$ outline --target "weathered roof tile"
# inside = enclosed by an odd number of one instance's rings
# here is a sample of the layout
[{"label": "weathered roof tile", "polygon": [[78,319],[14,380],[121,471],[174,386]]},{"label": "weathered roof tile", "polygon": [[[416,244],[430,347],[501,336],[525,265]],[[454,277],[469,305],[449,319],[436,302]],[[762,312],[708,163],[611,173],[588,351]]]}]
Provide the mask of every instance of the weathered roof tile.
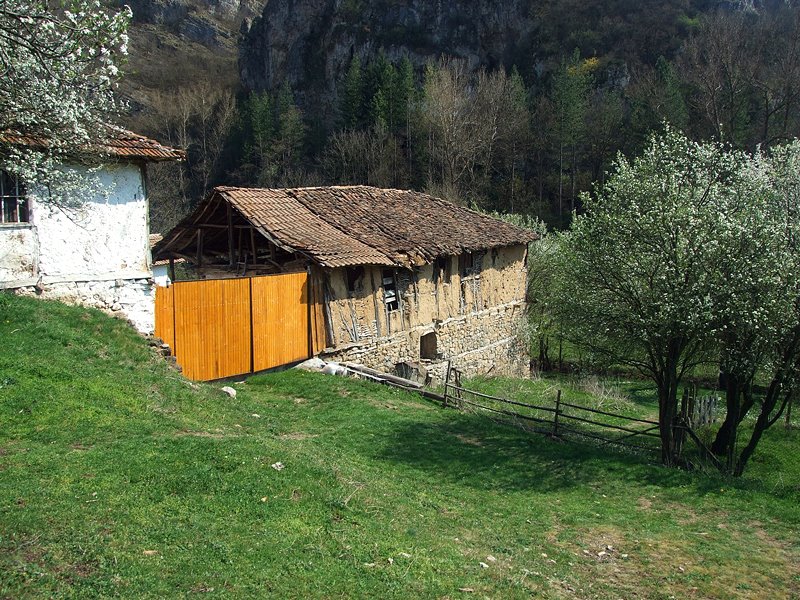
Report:
[{"label": "weathered roof tile", "polygon": [[274,242],[288,250],[304,253],[322,265],[331,267],[367,264],[409,266],[431,262],[438,256],[459,254],[491,248],[528,243],[537,237],[530,231],[419,192],[359,186],[336,186],[286,189],[262,189],[219,187],[159,245],[156,251],[165,254],[190,240],[199,217],[210,203],[223,199]]},{"label": "weathered roof tile", "polygon": [[[179,160],[185,159],[185,151],[163,145],[156,141],[124,129],[115,127],[109,127],[109,134],[105,144],[86,150],[90,153],[106,154],[118,158],[141,159],[152,162]],[[40,138],[11,131],[0,131],[0,144],[20,145],[36,147],[42,147],[47,145],[47,141]]]}]

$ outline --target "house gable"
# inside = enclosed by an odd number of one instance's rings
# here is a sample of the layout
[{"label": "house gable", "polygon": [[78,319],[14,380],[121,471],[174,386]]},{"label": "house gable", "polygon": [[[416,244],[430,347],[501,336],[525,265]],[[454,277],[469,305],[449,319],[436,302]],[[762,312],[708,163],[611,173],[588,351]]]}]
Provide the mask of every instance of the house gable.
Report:
[{"label": "house gable", "polygon": [[[33,182],[25,182],[27,222],[0,222],[0,289],[13,289],[22,294],[34,294],[97,307],[125,316],[142,332],[153,330],[152,274],[148,236],[148,208],[144,172],[146,163],[155,160],[174,160],[182,157],[184,153],[127,131],[114,129],[112,138],[97,158],[105,163],[89,168],[84,162],[61,165],[78,184],[73,191],[75,208],[60,208],[47,200],[47,190]],[[25,144],[36,146],[36,141],[8,132],[1,132],[0,144]]]}]

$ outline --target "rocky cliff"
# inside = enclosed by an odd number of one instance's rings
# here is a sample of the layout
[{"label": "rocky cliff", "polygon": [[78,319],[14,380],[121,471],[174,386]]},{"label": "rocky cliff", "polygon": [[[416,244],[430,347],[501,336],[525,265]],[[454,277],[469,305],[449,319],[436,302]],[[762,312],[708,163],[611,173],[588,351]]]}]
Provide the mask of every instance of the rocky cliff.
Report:
[{"label": "rocky cliff", "polygon": [[529,0],[508,0],[500,2],[489,0],[381,0],[369,2],[365,0],[269,0],[260,17],[244,25],[239,59],[242,82],[248,89],[273,90],[287,81],[302,97],[312,93],[330,98],[336,96],[336,85],[356,54],[365,62],[382,49],[391,61],[407,55],[417,67],[444,54],[464,58],[474,67],[518,63],[531,54],[533,25]]},{"label": "rocky cliff", "polygon": [[355,54],[365,63],[381,49],[391,61],[407,55],[417,67],[444,54],[465,59],[474,67],[516,66],[530,83],[551,64],[578,48],[583,56],[603,56],[609,63],[652,62],[661,54],[671,56],[692,28],[696,14],[717,4],[714,0],[446,0],[267,0],[261,16],[244,24],[238,57],[243,85],[250,90],[274,90],[288,80],[302,104],[313,105],[321,101],[330,105],[336,99],[336,89]]}]

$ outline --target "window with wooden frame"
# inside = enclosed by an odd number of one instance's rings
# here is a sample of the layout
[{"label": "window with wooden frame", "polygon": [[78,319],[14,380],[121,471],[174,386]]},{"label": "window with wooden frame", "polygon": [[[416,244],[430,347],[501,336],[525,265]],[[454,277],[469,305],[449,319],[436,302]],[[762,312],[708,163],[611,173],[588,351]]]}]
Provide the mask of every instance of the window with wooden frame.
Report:
[{"label": "window with wooden frame", "polygon": [[384,300],[387,310],[392,311],[399,309],[399,301],[395,276],[393,271],[389,269],[384,269],[382,272],[382,285],[384,293]]},{"label": "window with wooden frame", "polygon": [[462,278],[480,274],[483,255],[482,253],[475,253],[469,252],[459,255],[459,270]]},{"label": "window with wooden frame", "polygon": [[24,184],[16,176],[0,169],[0,223],[7,224],[25,223],[29,222],[29,211]]}]

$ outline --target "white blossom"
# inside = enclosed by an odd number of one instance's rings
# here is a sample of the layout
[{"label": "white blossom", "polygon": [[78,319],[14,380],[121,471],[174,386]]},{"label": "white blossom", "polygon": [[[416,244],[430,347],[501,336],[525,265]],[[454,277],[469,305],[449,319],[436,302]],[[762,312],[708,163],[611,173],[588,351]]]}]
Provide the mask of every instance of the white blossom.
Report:
[{"label": "white blossom", "polygon": [[68,192],[72,187],[64,170],[57,167],[67,159],[74,161],[87,157],[87,150],[96,153],[121,107],[115,95],[121,60],[126,56],[128,39],[126,33],[131,16],[129,7],[111,11],[90,0],[69,0],[56,4],[42,0],[3,0],[0,4],[0,131],[19,133],[36,142],[34,146],[19,146],[3,150],[1,166],[29,181],[34,181],[50,192],[48,200],[56,204],[64,204],[73,195]]}]

